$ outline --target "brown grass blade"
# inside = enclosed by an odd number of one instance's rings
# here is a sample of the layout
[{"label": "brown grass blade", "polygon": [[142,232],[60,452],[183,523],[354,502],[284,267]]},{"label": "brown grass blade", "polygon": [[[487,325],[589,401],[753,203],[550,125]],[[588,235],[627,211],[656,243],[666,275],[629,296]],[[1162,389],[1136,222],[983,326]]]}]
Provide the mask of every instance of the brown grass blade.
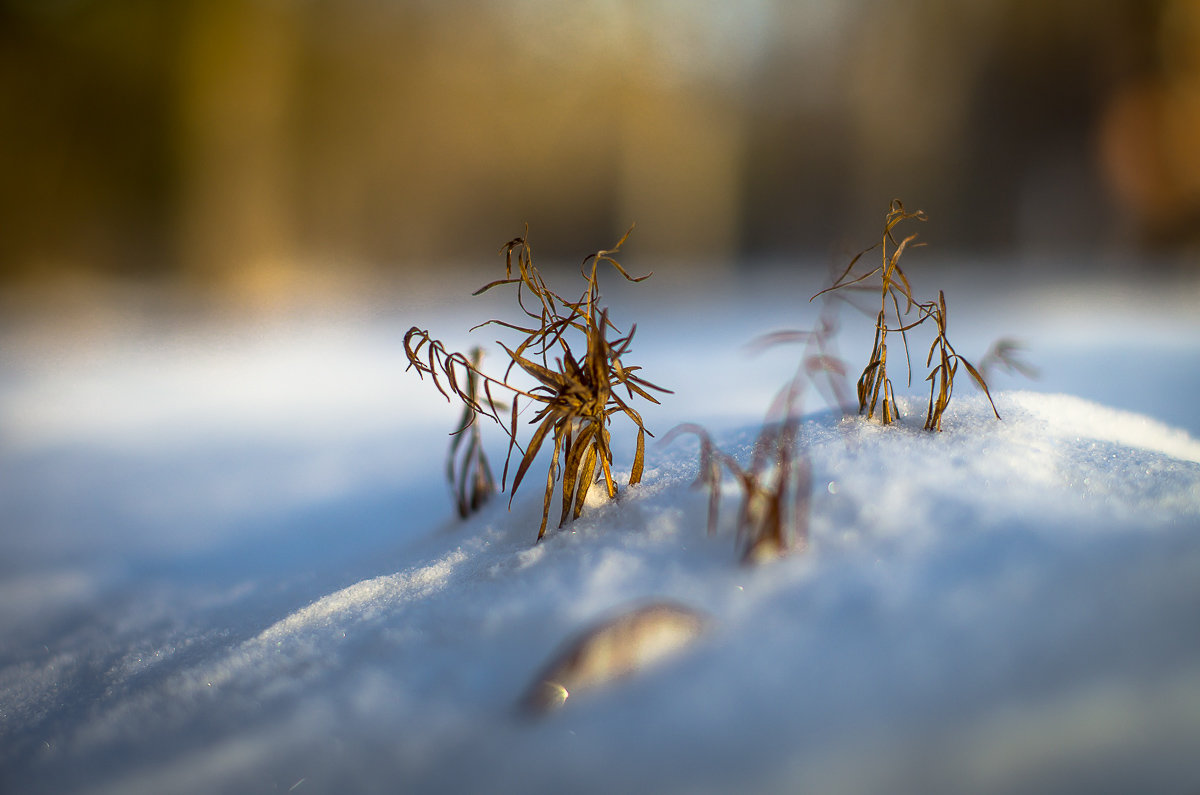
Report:
[{"label": "brown grass blade", "polygon": [[997,410],[985,380],[980,372],[967,360],[959,356],[958,359],[964,365],[974,381],[983,391],[987,397],[994,413],[997,419],[1002,419]]},{"label": "brown grass blade", "polygon": [[538,427],[530,441],[515,474],[510,499],[510,504],[525,475],[540,449],[546,437],[554,428],[554,418],[546,418]]}]

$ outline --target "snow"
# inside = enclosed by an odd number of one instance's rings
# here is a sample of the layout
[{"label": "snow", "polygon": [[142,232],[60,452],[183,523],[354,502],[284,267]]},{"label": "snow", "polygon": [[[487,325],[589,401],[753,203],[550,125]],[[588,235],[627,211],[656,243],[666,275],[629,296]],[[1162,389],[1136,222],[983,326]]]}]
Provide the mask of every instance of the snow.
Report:
[{"label": "snow", "polygon": [[[960,385],[938,435],[921,431],[925,395],[901,388],[905,419],[893,428],[837,414],[811,395],[802,433],[815,471],[809,550],[757,568],[739,565],[733,535],[737,488],[726,482],[717,534],[706,535],[707,496],[694,488],[697,445],[690,437],[650,447],[643,483],[588,506],[579,520],[533,546],[542,505],[536,479],[463,522],[454,519],[441,461],[456,410],[405,369],[400,337],[415,322],[457,345],[478,315],[435,302],[249,322],[126,322],[86,338],[38,337],[35,322],[9,322],[0,343],[0,787],[13,792],[827,792],[1195,791],[1200,785],[1195,738],[1200,737],[1200,428],[1192,399],[1200,382],[1196,283],[1034,290],[953,283],[947,289],[955,347],[975,358],[995,336],[1020,332],[1043,379],[994,378],[998,423],[982,395]],[[808,286],[765,282],[670,303],[629,294],[628,315],[640,321],[632,359],[676,395],[643,413],[658,436],[680,421],[702,421],[723,448],[745,461],[769,400],[794,367],[796,348],[748,357],[740,346],[762,332],[806,326]],[[667,599],[706,615],[705,632],[674,654],[621,678],[570,694],[560,708],[538,719],[519,712],[518,700],[580,631],[627,609]],[[871,342],[846,312],[839,349],[855,365]],[[616,426],[618,470],[633,447]],[[492,462],[503,460],[502,438],[490,434]]]}]

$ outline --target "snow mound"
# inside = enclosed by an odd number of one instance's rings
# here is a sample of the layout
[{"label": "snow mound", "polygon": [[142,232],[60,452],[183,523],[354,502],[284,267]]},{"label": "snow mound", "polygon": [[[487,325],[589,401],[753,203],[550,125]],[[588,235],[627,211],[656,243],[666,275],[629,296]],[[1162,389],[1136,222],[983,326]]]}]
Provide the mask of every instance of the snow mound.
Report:
[{"label": "snow mound", "polygon": [[[467,522],[446,525],[374,552],[384,570],[295,602],[302,590],[287,592],[277,612],[243,610],[272,592],[262,581],[212,607],[194,607],[167,585],[94,616],[101,627],[30,638],[6,653],[0,673],[0,783],[24,792],[476,791],[838,792],[1187,791],[1200,787],[1193,739],[1200,735],[1200,635],[1193,630],[1200,601],[1200,442],[1151,420],[1064,395],[997,393],[998,423],[985,399],[965,391],[953,400],[940,435],[920,431],[923,402],[903,403],[904,419],[893,427],[827,413],[806,417],[802,435],[815,472],[809,550],[760,567],[739,566],[731,532],[738,492],[728,483],[717,534],[706,535],[707,496],[689,487],[696,474],[696,444],[687,440],[652,449],[644,480],[534,546],[542,495],[528,486],[512,504],[498,498]],[[669,660],[589,691],[540,721],[524,719],[514,707],[557,647],[599,617],[654,599],[683,604],[712,618],[707,632]],[[716,433],[721,447],[745,461],[757,430],[753,425]],[[50,598],[66,600],[77,586],[64,580]],[[157,594],[173,606],[158,613],[144,605]],[[431,488],[424,501],[446,499]]]},{"label": "snow mound", "polygon": [[1139,414],[1102,407],[1069,395],[1051,395],[1031,393],[1013,393],[1008,398],[1023,411],[1047,424],[1053,424],[1057,438],[1063,438],[1072,436],[1114,443],[1138,449],[1162,453],[1181,460],[1200,463],[1200,443],[1184,431],[1176,429]]}]

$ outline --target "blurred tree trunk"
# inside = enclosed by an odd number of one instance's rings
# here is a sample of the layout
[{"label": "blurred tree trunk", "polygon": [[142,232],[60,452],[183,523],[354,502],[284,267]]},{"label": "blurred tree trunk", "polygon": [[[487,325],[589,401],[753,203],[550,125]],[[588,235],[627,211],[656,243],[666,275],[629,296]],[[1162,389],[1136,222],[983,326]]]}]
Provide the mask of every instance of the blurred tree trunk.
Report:
[{"label": "blurred tree trunk", "polygon": [[745,113],[721,92],[657,89],[631,85],[625,96],[621,119],[618,218],[638,223],[637,251],[650,256],[705,258],[707,264],[732,261],[741,246],[744,167],[747,141]]},{"label": "blurred tree trunk", "polygon": [[177,154],[182,167],[179,218],[180,261],[188,278],[248,292],[249,299],[272,289],[288,270],[292,232],[290,189],[292,167],[291,124],[301,5],[283,0],[186,0],[179,68]]}]

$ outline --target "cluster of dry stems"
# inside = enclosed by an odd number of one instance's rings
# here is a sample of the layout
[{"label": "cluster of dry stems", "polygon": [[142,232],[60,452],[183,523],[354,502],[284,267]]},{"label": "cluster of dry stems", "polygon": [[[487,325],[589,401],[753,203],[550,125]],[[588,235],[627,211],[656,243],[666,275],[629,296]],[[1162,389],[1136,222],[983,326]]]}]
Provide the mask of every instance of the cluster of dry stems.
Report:
[{"label": "cluster of dry stems", "polygon": [[[498,287],[514,287],[525,321],[516,324],[493,319],[476,327],[496,325],[521,335],[515,348],[498,341],[510,360],[501,378],[482,372],[478,348],[469,357],[451,352],[421,328],[410,328],[404,341],[410,368],[430,377],[443,396],[461,401],[464,414],[450,447],[447,472],[460,516],[476,510],[496,488],[480,440],[477,418],[481,415],[498,422],[510,439],[500,488],[505,489],[515,450],[521,452],[513,480],[514,495],[543,446],[552,440],[553,453],[547,473],[539,541],[546,532],[555,485],[561,483],[560,525],[580,515],[592,486],[602,482],[610,498],[616,495],[609,424],[614,415],[622,415],[637,428],[637,443],[628,482],[632,486],[642,478],[647,430],[631,402],[635,397],[658,403],[651,391],[670,392],[641,378],[636,367],[624,364],[636,326],[624,335],[599,305],[598,268],[607,263],[630,282],[639,282],[614,259],[629,232],[612,248],[588,256],[580,268],[586,287],[578,300],[568,300],[550,289],[533,263],[527,233],[504,246],[505,277],[483,286],[476,295]],[[804,388],[810,381],[823,391],[827,400],[850,413],[845,364],[831,351],[837,323],[827,300],[815,331],[780,331],[755,341],[756,348],[796,342],[807,345],[799,369],[772,402],[747,468],[719,449],[703,427],[686,423],[671,430],[664,442],[688,432],[700,439],[699,476],[695,484],[709,490],[709,533],[716,531],[723,470],[730,472],[743,491],[736,532],[746,560],[760,560],[806,544],[812,472],[798,420]],[[896,228],[907,220],[926,220],[923,211],[908,212],[898,199],[890,204],[880,242],[856,255],[832,284],[812,299],[851,290],[879,291],[880,300],[871,355],[857,382],[858,411],[889,425],[900,416],[887,366],[889,334],[901,334],[911,384],[908,332],[931,321],[936,333],[926,359],[930,394],[924,429],[940,431],[960,364],[986,395],[999,419],[982,371],[957,353],[947,337],[948,314],[944,292],[931,301],[918,301],[899,261],[917,235],[897,239]],[[986,357],[986,363],[1027,371],[1012,355],[1014,344],[1004,341]],[[529,423],[536,426],[526,446],[518,442],[518,418],[522,400],[537,407]],[[864,273],[853,272],[862,257],[879,248],[881,264]],[[509,380],[515,367],[536,383],[525,389]],[[500,404],[492,395],[493,386],[504,390],[512,404]],[[578,353],[571,346],[582,338],[584,348]]]},{"label": "cluster of dry stems", "polygon": [[[624,335],[609,319],[607,310],[599,307],[598,267],[607,263],[630,282],[640,282],[649,276],[633,277],[614,259],[629,232],[611,249],[598,251],[585,259],[580,269],[587,285],[578,300],[568,300],[550,289],[533,263],[527,233],[505,245],[506,277],[483,286],[475,294],[506,286],[516,289],[518,305],[528,322],[520,325],[493,319],[477,326],[497,325],[524,335],[514,349],[498,341],[510,359],[502,378],[484,374],[477,361],[449,351],[426,331],[413,326],[403,340],[410,366],[423,377],[428,373],[441,393],[463,403],[465,423],[456,434],[477,433],[476,420],[479,414],[493,419],[505,429],[510,441],[501,483],[504,489],[515,450],[522,451],[513,479],[512,494],[516,492],[545,442],[552,439],[553,452],[547,473],[539,541],[546,532],[555,484],[561,480],[561,510],[559,525],[579,516],[592,486],[602,481],[609,497],[617,496],[609,427],[613,415],[623,415],[637,427],[637,444],[628,484],[639,483],[643,471],[646,430],[640,415],[629,403],[635,396],[657,404],[649,390],[669,392],[639,377],[637,367],[624,364],[636,326]],[[464,504],[474,504],[480,498],[473,489],[494,487],[478,470],[487,464],[473,435],[467,453],[479,448],[480,455],[466,457],[458,470],[451,465],[450,475],[461,513]],[[537,427],[523,449],[518,440],[518,417],[522,399],[537,407],[531,423]],[[500,387],[512,397],[506,422],[500,418],[501,407],[492,395],[492,387]],[[510,379],[516,367],[537,383],[525,390]],[[584,348],[579,354],[571,346],[582,337]],[[452,459],[459,443],[456,439],[451,448]]]}]

